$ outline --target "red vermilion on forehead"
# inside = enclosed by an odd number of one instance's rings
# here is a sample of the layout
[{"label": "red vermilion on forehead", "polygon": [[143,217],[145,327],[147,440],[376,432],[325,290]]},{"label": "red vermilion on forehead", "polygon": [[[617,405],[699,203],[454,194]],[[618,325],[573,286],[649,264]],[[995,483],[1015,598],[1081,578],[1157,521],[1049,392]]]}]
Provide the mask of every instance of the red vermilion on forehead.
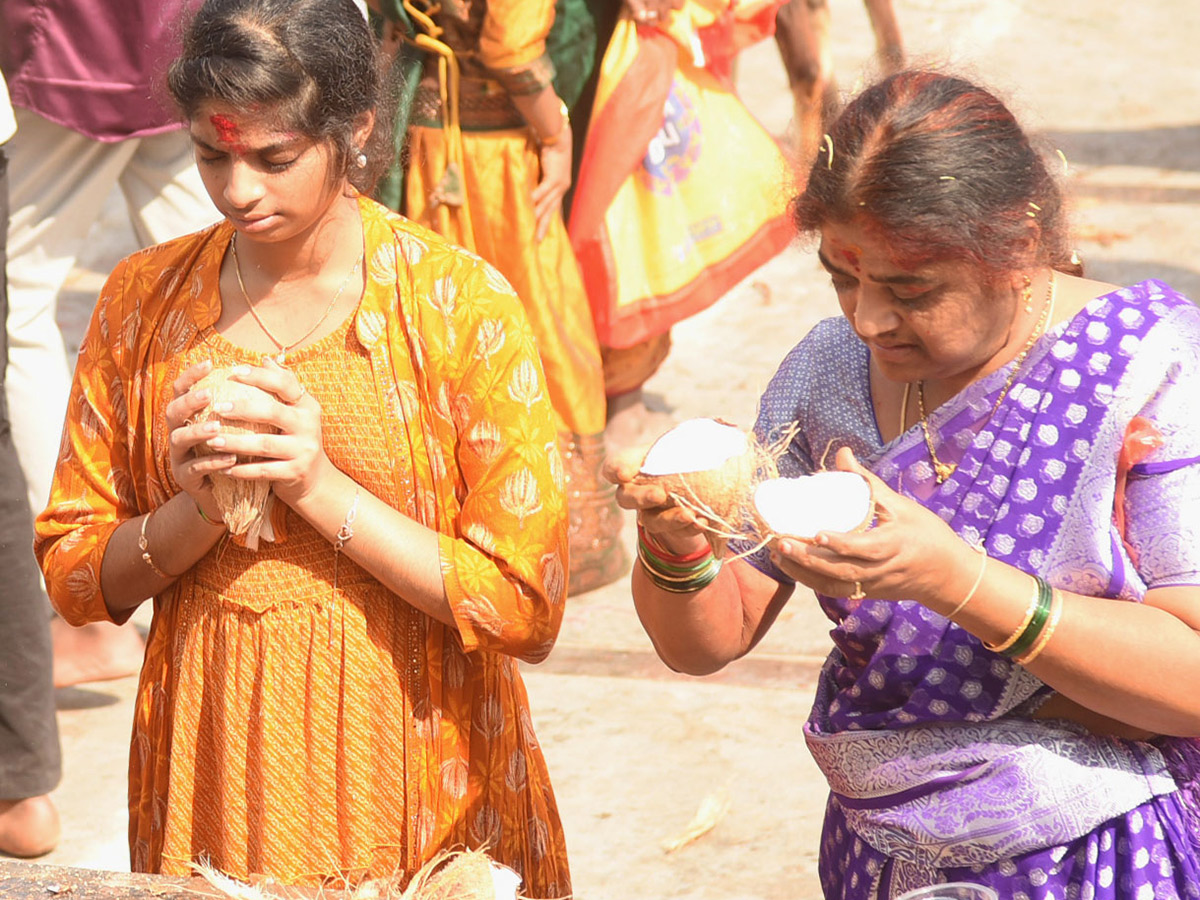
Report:
[{"label": "red vermilion on forehead", "polygon": [[853,245],[849,246],[835,245],[835,254],[857,271],[860,269],[861,261],[861,248]]},{"label": "red vermilion on forehead", "polygon": [[216,131],[219,139],[230,147],[233,151],[241,153],[247,151],[247,146],[242,142],[239,127],[233,120],[223,115],[217,114],[210,116],[210,122]]}]

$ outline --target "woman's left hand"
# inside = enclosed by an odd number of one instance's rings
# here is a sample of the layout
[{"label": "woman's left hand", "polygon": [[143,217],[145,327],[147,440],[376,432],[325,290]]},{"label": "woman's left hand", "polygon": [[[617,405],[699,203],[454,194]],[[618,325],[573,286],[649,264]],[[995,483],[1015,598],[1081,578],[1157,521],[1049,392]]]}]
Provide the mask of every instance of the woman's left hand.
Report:
[{"label": "woman's left hand", "polygon": [[254,456],[256,460],[238,464],[227,470],[227,475],[246,480],[270,480],[274,494],[282,501],[293,507],[310,492],[319,480],[334,467],[324,452],[321,428],[321,408],[292,371],[267,358],[261,367],[239,367],[235,376],[238,381],[259,388],[268,395],[237,402],[225,415],[230,418],[274,426],[279,433],[234,434],[224,431],[208,443],[213,446],[241,457]]},{"label": "woman's left hand", "polygon": [[836,456],[836,469],[858,473],[869,481],[875,505],[875,525],[862,532],[837,533],[821,532],[811,541],[782,539],[772,553],[774,561],[784,573],[816,591],[831,596],[851,597],[859,595],[892,600],[911,599],[935,606],[952,606],[963,582],[968,585],[978,569],[978,555],[935,514],[909,498],[900,495],[859,464],[850,449],[843,446]]}]

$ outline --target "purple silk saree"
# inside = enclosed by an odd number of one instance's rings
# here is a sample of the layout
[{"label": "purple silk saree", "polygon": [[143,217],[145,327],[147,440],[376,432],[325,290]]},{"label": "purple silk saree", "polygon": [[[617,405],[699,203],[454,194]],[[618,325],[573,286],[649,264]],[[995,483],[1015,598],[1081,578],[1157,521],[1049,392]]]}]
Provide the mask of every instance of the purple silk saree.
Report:
[{"label": "purple silk saree", "polygon": [[[829,898],[893,898],[912,887],[957,880],[988,884],[1007,900],[1200,898],[1200,744],[1175,738],[1144,742],[1095,737],[1072,723],[1030,717],[1051,692],[1041,681],[920,603],[817,597],[832,621],[834,648],[824,668],[805,736],[831,787],[821,851],[823,889]],[[1139,602],[1149,586],[1200,583],[1200,310],[1163,283],[1150,281],[1100,297],[1037,342],[1000,406],[990,414],[1010,369],[1004,368],[975,383],[928,417],[942,459],[960,464],[945,484],[937,484],[919,427],[884,446],[870,405],[867,350],[841,318],[823,322],[788,355],[762,398],[756,430],[764,441],[794,421],[802,427],[780,466],[783,475],[813,471],[828,447],[847,445],[888,484],[934,511],[967,541],[984,541],[990,555],[1074,592]],[[1130,469],[1121,494],[1117,459],[1134,417],[1162,438],[1156,450]],[[777,580],[788,581],[760,552],[749,561]],[[1117,506],[1123,514],[1123,532],[1113,522]]]}]

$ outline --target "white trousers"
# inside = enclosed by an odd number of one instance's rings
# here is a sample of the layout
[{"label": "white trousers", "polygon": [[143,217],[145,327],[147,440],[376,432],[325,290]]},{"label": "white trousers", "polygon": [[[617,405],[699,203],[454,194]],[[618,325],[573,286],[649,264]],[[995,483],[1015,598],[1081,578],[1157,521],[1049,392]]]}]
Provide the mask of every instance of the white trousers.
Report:
[{"label": "white trousers", "polygon": [[122,190],[137,240],[145,247],[204,228],[219,217],[204,189],[195,164],[192,145],[185,130],[109,143],[96,141],[20,108],[16,110],[18,131],[5,148],[9,161],[10,212],[7,270],[9,299],[8,322],[9,357],[6,386],[12,433],[35,515],[45,507],[59,450],[74,361],[69,359],[56,318],[57,298],[114,184]]}]

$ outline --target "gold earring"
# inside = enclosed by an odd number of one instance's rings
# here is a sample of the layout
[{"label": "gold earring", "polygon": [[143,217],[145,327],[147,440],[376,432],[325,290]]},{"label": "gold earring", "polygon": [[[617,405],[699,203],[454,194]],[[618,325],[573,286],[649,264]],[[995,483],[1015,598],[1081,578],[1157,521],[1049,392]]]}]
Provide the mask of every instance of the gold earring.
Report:
[{"label": "gold earring", "polygon": [[1030,276],[1027,273],[1024,277],[1024,283],[1022,292],[1022,296],[1024,303],[1024,307],[1027,314],[1032,314],[1034,310],[1033,307],[1033,300],[1032,281]]}]

